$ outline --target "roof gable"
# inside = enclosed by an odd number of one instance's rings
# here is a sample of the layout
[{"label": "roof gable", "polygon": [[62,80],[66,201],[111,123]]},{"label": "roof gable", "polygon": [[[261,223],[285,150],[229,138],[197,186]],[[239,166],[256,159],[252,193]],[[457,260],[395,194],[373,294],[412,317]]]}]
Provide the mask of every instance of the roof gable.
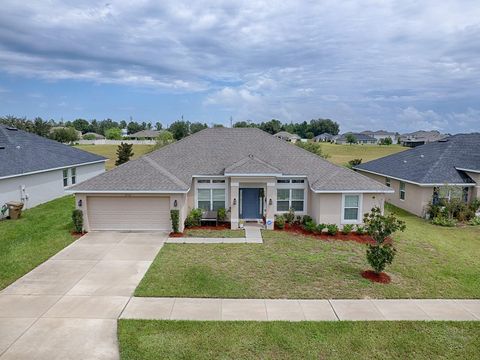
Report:
[{"label": "roof gable", "polygon": [[259,159],[252,155],[250,155],[225,168],[224,175],[231,174],[229,175],[240,174],[247,174],[264,175],[268,174],[280,175],[283,173],[278,168],[271,165]]}]

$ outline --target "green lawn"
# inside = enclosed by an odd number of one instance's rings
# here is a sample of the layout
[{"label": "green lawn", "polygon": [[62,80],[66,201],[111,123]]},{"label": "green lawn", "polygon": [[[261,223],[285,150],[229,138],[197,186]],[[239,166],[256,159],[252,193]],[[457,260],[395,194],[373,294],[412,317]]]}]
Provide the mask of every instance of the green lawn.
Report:
[{"label": "green lawn", "polygon": [[400,145],[391,145],[387,146],[373,145],[346,145],[326,143],[321,143],[322,151],[329,156],[327,160],[339,165],[343,165],[347,164],[349,160],[360,158],[365,162],[389,155],[395,153],[409,149]]},{"label": "green lawn", "polygon": [[473,322],[300,322],[211,322],[120,320],[118,330],[121,360],[180,359],[367,359],[472,359],[478,358],[480,351],[480,324]]},{"label": "green lawn", "polygon": [[388,285],[373,283],[360,277],[360,272],[369,268],[365,258],[365,245],[352,242],[318,240],[311,237],[275,231],[264,231],[264,244],[165,244],[135,292],[136,296],[222,297],[229,298],[454,298],[480,298],[480,227],[450,228],[435,226],[403,211],[388,207],[407,223],[407,231],[394,235],[394,242],[398,251],[394,264],[386,269],[392,278],[392,283]]},{"label": "green lawn", "polygon": [[4,288],[43,262],[71,243],[75,239],[69,232],[74,228],[71,219],[71,213],[74,208],[74,196],[68,196],[48,202],[23,212],[22,217],[18,220],[0,220],[0,290]]},{"label": "green lawn", "polygon": [[[119,145],[76,145],[77,148],[96,154],[103,156],[109,159],[106,163],[106,169],[110,170],[115,167],[115,162],[117,158],[116,151]],[[134,155],[131,159],[135,159],[147,153],[152,149],[152,145],[133,145],[133,149]]]},{"label": "green lawn", "polygon": [[207,238],[241,238],[245,237],[244,230],[238,229],[240,230],[234,230],[226,229],[222,230],[202,229],[188,229],[184,231],[184,236],[188,237]]}]

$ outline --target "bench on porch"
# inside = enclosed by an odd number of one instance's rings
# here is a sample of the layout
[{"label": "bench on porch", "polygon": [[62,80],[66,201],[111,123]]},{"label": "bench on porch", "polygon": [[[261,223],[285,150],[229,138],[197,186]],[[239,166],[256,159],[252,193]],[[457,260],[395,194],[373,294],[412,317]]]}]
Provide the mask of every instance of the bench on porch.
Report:
[{"label": "bench on porch", "polygon": [[216,227],[218,225],[218,221],[217,219],[218,215],[217,211],[204,211],[202,214],[201,222],[215,222]]}]

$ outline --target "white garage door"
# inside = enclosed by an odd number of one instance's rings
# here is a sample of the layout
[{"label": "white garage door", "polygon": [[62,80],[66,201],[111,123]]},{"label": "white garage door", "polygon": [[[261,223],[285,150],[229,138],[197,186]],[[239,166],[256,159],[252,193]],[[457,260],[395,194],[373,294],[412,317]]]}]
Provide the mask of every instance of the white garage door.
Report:
[{"label": "white garage door", "polygon": [[87,198],[88,208],[87,207],[89,224],[91,230],[170,230],[171,226],[170,217],[170,206],[168,197],[141,197],[137,196],[127,197],[114,197],[90,196]]}]

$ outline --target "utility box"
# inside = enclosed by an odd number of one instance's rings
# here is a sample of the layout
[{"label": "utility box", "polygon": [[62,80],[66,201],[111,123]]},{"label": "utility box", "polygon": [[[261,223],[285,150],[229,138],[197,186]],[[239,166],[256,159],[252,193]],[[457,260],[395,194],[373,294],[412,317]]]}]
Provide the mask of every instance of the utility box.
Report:
[{"label": "utility box", "polygon": [[21,214],[24,204],[20,202],[13,201],[11,202],[7,202],[6,204],[8,208],[9,212],[10,219],[18,219],[21,215]]}]

